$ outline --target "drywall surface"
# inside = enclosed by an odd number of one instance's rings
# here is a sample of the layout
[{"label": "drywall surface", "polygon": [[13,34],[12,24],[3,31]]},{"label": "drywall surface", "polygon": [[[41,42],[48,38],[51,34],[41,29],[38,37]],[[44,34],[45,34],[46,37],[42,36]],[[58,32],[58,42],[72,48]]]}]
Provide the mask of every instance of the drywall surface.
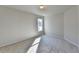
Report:
[{"label": "drywall surface", "polygon": [[63,36],[64,34],[64,13],[59,14],[55,15],[50,15],[45,17],[45,30],[46,34],[58,35]]},{"label": "drywall surface", "polygon": [[20,41],[21,41],[34,36],[38,34],[38,33],[35,28],[36,26],[35,27],[35,22],[38,16],[27,12],[24,12],[13,9],[8,8],[1,6],[0,7],[0,47],[3,46],[14,43]]},{"label": "drywall surface", "polygon": [[78,15],[77,6],[71,8],[65,12],[64,13],[64,38],[69,41],[78,46]]},{"label": "drywall surface", "polygon": [[78,46],[79,44],[79,6],[77,6],[78,10]]}]

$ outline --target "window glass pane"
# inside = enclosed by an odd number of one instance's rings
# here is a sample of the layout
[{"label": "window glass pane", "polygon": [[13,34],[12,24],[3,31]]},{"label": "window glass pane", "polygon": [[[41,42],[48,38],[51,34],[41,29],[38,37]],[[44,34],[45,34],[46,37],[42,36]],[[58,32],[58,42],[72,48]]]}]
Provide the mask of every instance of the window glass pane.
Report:
[{"label": "window glass pane", "polygon": [[38,18],[38,31],[43,31],[43,19],[42,18]]}]

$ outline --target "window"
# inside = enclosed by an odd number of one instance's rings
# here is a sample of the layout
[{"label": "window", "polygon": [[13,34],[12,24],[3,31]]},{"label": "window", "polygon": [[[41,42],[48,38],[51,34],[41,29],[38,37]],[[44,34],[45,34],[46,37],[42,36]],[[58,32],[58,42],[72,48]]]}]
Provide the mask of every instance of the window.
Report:
[{"label": "window", "polygon": [[[39,36],[40,37],[36,38],[32,45],[27,52],[28,53],[36,53],[38,48],[39,43],[41,39],[41,36],[43,35]],[[38,32],[43,31],[44,31],[44,19],[42,18],[38,18],[37,21],[37,26]]]},{"label": "window", "polygon": [[45,30],[43,29],[44,25],[43,22],[44,24],[43,19],[44,18],[38,18],[37,20],[37,24],[38,32],[41,31]]}]

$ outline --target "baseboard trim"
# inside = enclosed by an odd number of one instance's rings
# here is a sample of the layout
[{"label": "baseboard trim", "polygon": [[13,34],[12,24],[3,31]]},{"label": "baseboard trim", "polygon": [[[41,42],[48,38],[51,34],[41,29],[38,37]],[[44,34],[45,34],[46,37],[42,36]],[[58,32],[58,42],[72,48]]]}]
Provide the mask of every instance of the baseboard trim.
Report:
[{"label": "baseboard trim", "polygon": [[74,45],[79,48],[78,44],[73,42],[67,38],[65,38],[63,39],[70,43]]}]

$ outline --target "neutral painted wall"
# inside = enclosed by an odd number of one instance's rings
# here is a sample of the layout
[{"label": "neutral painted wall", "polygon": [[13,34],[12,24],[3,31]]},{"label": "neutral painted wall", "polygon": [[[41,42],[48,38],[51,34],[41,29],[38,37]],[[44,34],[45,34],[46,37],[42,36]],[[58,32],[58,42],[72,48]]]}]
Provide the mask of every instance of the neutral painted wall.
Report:
[{"label": "neutral painted wall", "polygon": [[74,7],[70,8],[63,13],[62,13],[55,15],[50,15],[46,17],[45,18],[45,28],[46,34],[58,35],[59,36],[64,36],[64,39],[75,45],[79,47],[79,6],[72,6]]},{"label": "neutral painted wall", "polygon": [[78,46],[78,15],[77,6],[71,8],[65,12],[64,13],[64,38],[70,42]]},{"label": "neutral painted wall", "polygon": [[34,36],[38,34],[35,28],[36,26],[35,27],[35,22],[38,16],[37,15],[26,12],[24,12],[12,9],[1,6],[0,7],[0,47],[5,45],[14,43],[20,41],[27,39]]},{"label": "neutral painted wall", "polygon": [[50,15],[45,17],[45,28],[46,34],[58,35],[63,36],[64,34],[64,13],[60,13],[62,14],[52,15]]},{"label": "neutral painted wall", "polygon": [[77,6],[78,10],[78,46],[79,44],[79,6]]},{"label": "neutral painted wall", "polygon": [[[61,35],[65,37],[63,38],[70,43],[72,43],[71,45],[73,46],[73,44],[78,47],[77,48],[79,47],[79,6],[73,6],[73,7],[65,11],[64,13],[55,15],[47,16],[45,20],[46,20],[45,23],[46,34],[52,34],[53,35],[58,34],[59,37]],[[63,43],[62,41],[62,45],[59,46],[61,46],[64,44]],[[64,47],[65,46],[66,45],[65,43]],[[70,47],[72,46],[68,46]],[[63,48],[63,47],[60,47],[62,48]],[[58,44],[58,41],[57,42]],[[56,43],[56,45],[57,45],[57,44]],[[72,47],[73,48],[75,47]],[[67,49],[66,48],[66,50],[67,50]],[[70,48],[70,50],[71,50],[71,49]],[[73,50],[74,49],[72,49],[72,50]],[[75,50],[76,50],[76,49],[75,48]]]}]

